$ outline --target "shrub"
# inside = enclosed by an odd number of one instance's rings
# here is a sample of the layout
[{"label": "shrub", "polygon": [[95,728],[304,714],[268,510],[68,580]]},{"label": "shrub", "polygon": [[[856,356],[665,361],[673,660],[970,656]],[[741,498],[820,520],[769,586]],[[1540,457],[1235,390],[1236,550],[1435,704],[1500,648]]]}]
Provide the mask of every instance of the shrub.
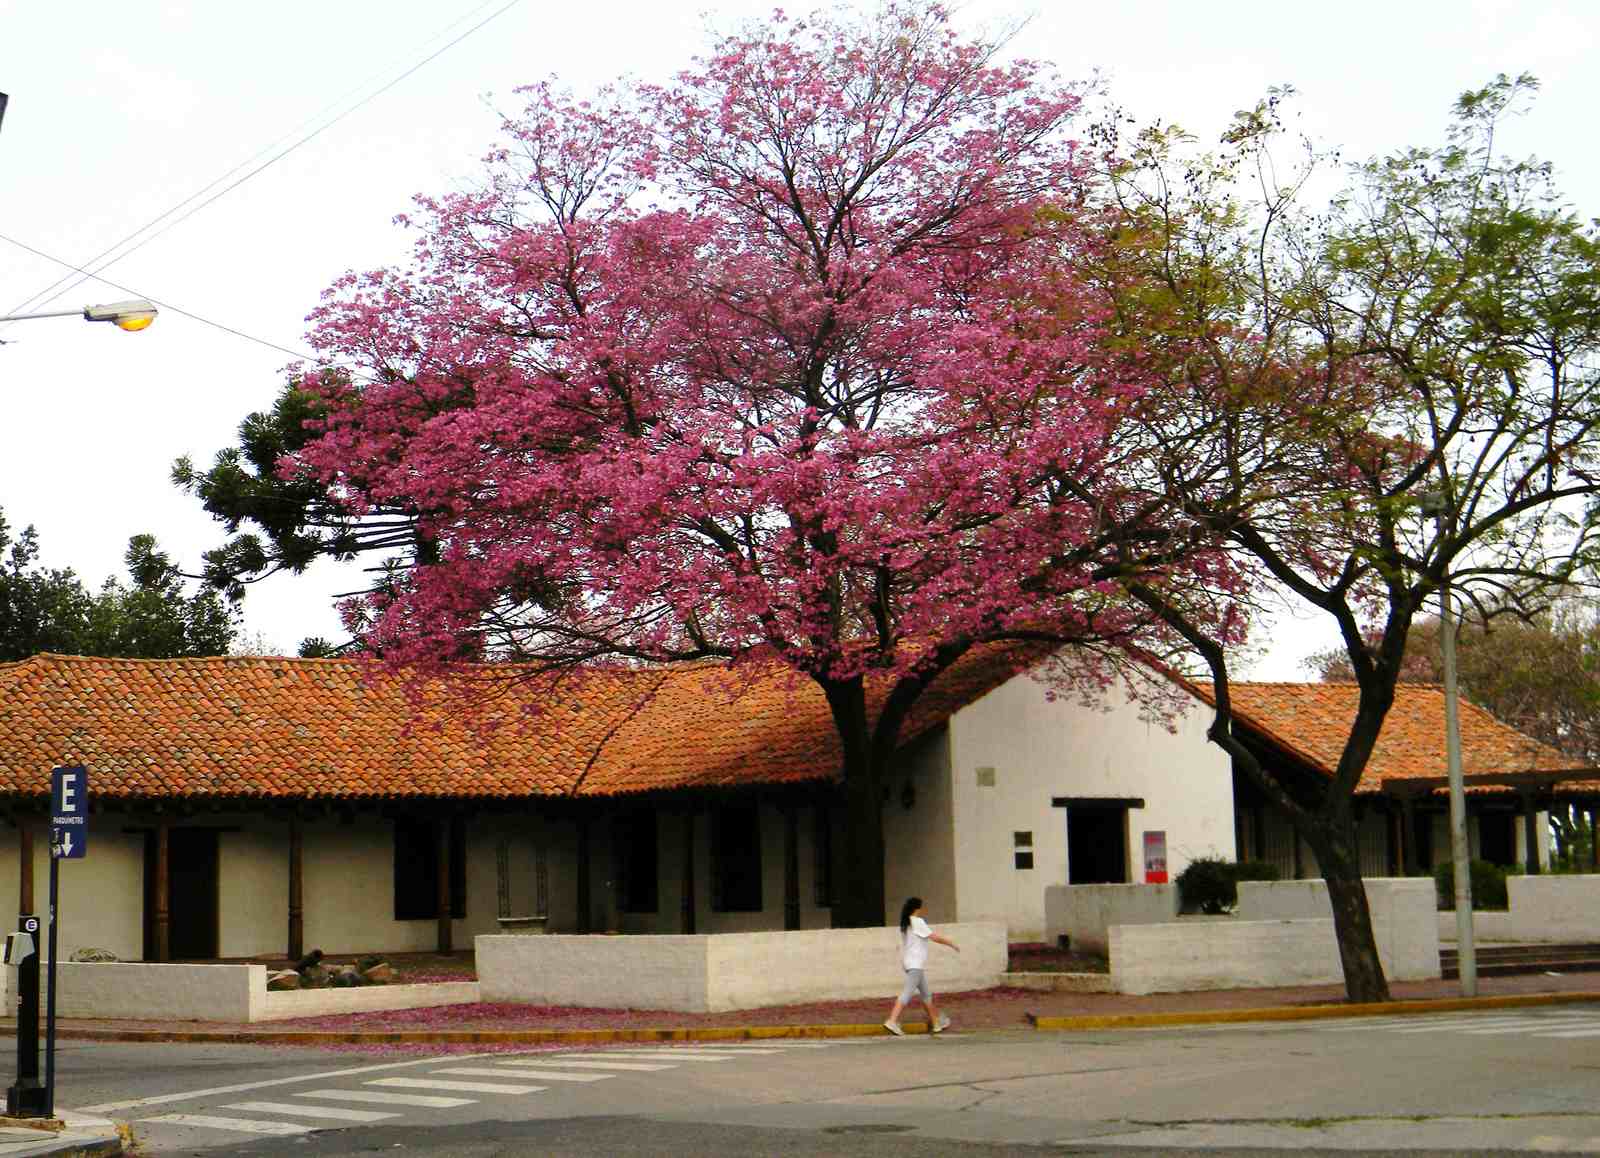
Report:
[{"label": "shrub", "polygon": [[1236,880],[1231,870],[1236,866],[1222,858],[1202,857],[1191,861],[1177,877],[1176,881],[1183,910],[1187,912],[1197,911],[1214,915],[1230,911],[1237,903]]},{"label": "shrub", "polygon": [[1281,873],[1278,867],[1270,862],[1260,861],[1241,861],[1230,866],[1234,882],[1249,881],[1276,881],[1281,879]]},{"label": "shrub", "polygon": [[[1508,908],[1507,876],[1516,873],[1516,868],[1509,869],[1484,860],[1469,861],[1469,876],[1474,910],[1504,910]],[[1453,862],[1447,861],[1436,866],[1434,870],[1439,910],[1451,910],[1455,909]]]}]

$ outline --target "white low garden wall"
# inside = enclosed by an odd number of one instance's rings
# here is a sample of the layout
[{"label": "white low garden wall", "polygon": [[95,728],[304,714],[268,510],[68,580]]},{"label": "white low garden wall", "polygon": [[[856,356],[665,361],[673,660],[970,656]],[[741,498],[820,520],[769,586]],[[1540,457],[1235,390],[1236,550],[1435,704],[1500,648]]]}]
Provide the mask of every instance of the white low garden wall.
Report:
[{"label": "white low garden wall", "polygon": [[[541,936],[485,935],[474,939],[482,1001],[595,1007],[715,1012],[836,999],[895,996],[901,983],[898,929],[892,927],[703,935]],[[931,945],[928,974],[934,993],[994,987],[1007,967],[1006,927],[998,922],[938,924],[936,930],[961,945],[961,953]]]},{"label": "white low garden wall", "polygon": [[[1368,878],[1364,882],[1376,945],[1386,974],[1391,979],[1408,980],[1440,977],[1439,936],[1435,885],[1431,878]],[[1326,883],[1318,879],[1271,882],[1239,882],[1235,920],[1246,921],[1293,919],[1333,919]]]},{"label": "white low garden wall", "polygon": [[[173,1021],[218,1021],[240,1023],[473,1003],[479,1001],[479,985],[474,982],[359,987],[267,992],[265,967],[261,965],[192,965],[141,963],[61,963],[58,967],[58,1015],[63,1017]],[[14,1010],[17,969],[0,966],[0,1009]],[[41,966],[41,991],[46,985],[46,968]],[[46,996],[41,992],[41,1010]]]},{"label": "white low garden wall", "polygon": [[1517,941],[1553,941],[1557,942],[1600,941],[1600,874],[1542,874],[1537,876],[1515,875],[1507,877],[1511,939]]},{"label": "white low garden wall", "polygon": [[1108,951],[1108,931],[1112,926],[1170,922],[1177,919],[1180,906],[1176,884],[1048,885],[1045,891],[1046,935],[1052,944],[1062,935],[1067,936],[1072,950],[1103,955]]},{"label": "white low garden wall", "polygon": [[1200,917],[1167,924],[1113,926],[1110,932],[1110,973],[1115,991],[1129,994],[1239,988],[1254,988],[1336,983],[1343,978],[1331,919],[1241,921],[1231,917]]},{"label": "white low garden wall", "polygon": [[476,1003],[480,1000],[480,987],[476,981],[403,985],[377,985],[343,988],[309,989],[265,992],[253,1020],[277,1020]]}]

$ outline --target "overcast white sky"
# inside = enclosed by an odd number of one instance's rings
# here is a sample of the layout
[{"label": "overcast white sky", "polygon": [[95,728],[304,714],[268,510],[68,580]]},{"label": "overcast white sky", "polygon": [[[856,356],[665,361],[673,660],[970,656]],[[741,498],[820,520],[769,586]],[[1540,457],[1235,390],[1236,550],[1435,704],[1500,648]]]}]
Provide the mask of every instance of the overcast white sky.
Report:
[{"label": "overcast white sky", "polygon": [[[0,234],[79,265],[277,141],[280,148],[505,6],[507,0],[274,0],[274,4],[0,0],[0,89],[12,98],[0,132]],[[1507,145],[1555,162],[1563,190],[1580,213],[1600,214],[1600,168],[1593,119],[1600,106],[1600,70],[1593,67],[1600,3],[1551,0],[1347,0],[1339,5],[1228,0],[974,1],[958,6],[962,22],[986,25],[1032,15],[1015,50],[1054,64],[1065,78],[1105,73],[1114,97],[1140,117],[1174,120],[1209,138],[1272,84],[1294,84],[1304,126],[1351,157],[1439,141],[1453,96],[1502,72],[1534,71],[1545,88]],[[579,90],[624,73],[663,79],[706,45],[706,31],[771,11],[771,0],[574,4],[514,0],[504,12],[348,117],[104,272],[121,286],[292,350],[302,348],[303,318],[335,275],[404,258],[409,241],[391,221],[413,195],[472,181],[496,131],[491,102],[514,108],[513,87],[555,74]],[[37,525],[48,564],[72,567],[92,585],[118,571],[128,535],[147,530],[190,568],[223,531],[167,480],[171,461],[186,453],[207,464],[247,413],[272,402],[290,356],[168,311],[144,334],[64,319],[0,326],[0,503],[13,525]],[[305,577],[278,577],[253,589],[245,602],[245,630],[290,655],[305,635],[340,636],[331,593],[356,584],[329,564]],[[1271,629],[1255,678],[1304,679],[1301,659],[1331,638],[1320,623],[1285,620]],[[0,240],[0,314],[8,313],[67,271]],[[92,280],[39,309],[76,307],[133,295]]]}]

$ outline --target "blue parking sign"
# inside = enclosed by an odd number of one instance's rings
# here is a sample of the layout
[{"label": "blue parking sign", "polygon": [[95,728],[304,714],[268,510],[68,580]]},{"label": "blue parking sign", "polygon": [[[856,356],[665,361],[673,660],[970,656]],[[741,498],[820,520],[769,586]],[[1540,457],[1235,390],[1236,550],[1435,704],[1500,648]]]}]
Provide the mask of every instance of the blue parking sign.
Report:
[{"label": "blue parking sign", "polygon": [[88,786],[87,769],[82,766],[58,766],[51,770],[51,851],[53,857],[75,859],[85,857],[87,848]]}]

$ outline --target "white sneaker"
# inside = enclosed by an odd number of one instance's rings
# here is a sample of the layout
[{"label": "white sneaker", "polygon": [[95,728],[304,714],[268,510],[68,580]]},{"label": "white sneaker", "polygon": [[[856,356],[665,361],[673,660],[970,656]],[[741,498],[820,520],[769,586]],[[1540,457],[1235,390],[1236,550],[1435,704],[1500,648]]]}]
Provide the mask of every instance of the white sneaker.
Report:
[{"label": "white sneaker", "polygon": [[938,1019],[937,1023],[931,1027],[931,1032],[936,1034],[942,1032],[950,1026],[951,1022],[948,1015],[941,1014]]},{"label": "white sneaker", "polygon": [[886,1020],[883,1025],[890,1033],[896,1036],[904,1036],[904,1032],[900,1025],[896,1022],[891,1020]]}]

